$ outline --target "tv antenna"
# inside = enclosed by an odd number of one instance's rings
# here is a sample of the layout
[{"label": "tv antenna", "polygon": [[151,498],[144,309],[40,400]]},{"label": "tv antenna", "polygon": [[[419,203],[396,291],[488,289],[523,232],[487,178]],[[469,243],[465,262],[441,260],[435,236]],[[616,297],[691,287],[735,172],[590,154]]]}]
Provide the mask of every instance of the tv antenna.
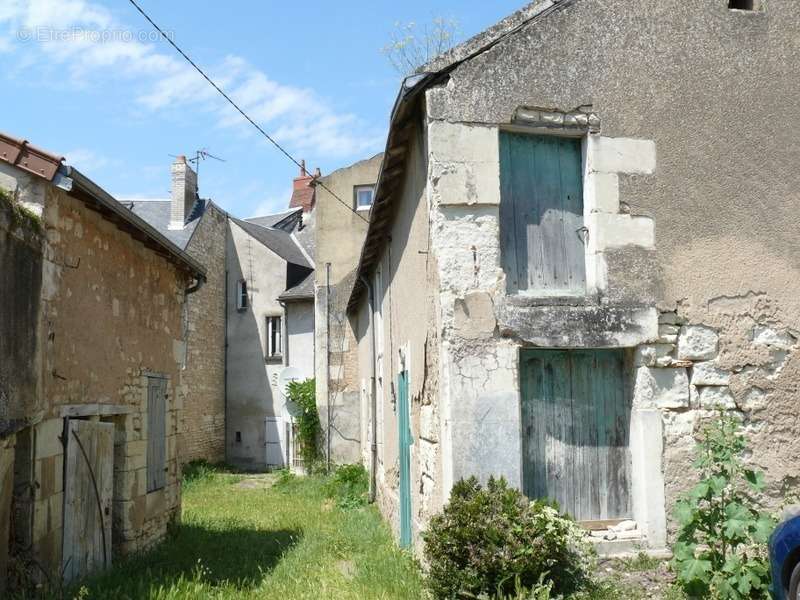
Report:
[{"label": "tv antenna", "polygon": [[220,162],[226,162],[226,160],[210,153],[207,148],[201,148],[203,149],[196,150],[195,157],[187,160],[194,165],[196,174],[197,174],[199,178],[199,168],[201,161],[204,161],[210,158]]}]

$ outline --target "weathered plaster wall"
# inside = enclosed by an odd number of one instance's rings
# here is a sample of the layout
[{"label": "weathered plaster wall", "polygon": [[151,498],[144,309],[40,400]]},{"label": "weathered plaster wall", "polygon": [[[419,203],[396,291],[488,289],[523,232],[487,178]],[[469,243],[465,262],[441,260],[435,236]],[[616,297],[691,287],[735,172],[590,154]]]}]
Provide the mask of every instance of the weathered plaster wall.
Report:
[{"label": "weathered plaster wall", "polygon": [[182,464],[192,460],[203,459],[213,462],[225,460],[225,260],[227,227],[225,214],[212,204],[208,206],[187,247],[187,252],[205,266],[207,279],[200,289],[188,297],[188,321],[186,361],[182,377],[184,384],[185,403],[184,420],[179,446],[179,456]]},{"label": "weathered plaster wall", "polygon": [[287,356],[284,362],[288,365],[299,369],[304,379],[314,377],[314,361],[308,359],[314,356],[314,310],[313,299],[302,301],[286,302],[285,307]]},{"label": "weathered plaster wall", "polygon": [[[360,385],[357,375],[356,339],[346,315],[346,307],[367,228],[368,211],[353,212],[343,205],[325,188],[317,185],[316,224],[315,319],[316,325],[315,362],[317,405],[326,430],[328,405],[330,401],[332,430],[331,447],[332,459],[338,463],[350,463],[358,460],[360,439]],[[322,179],[323,184],[350,206],[355,206],[354,186],[375,184],[383,155],[378,155],[333,172]],[[330,295],[327,289],[328,279],[327,264],[330,264]]]},{"label": "weathered plaster wall", "polygon": [[[418,121],[410,138],[409,160],[389,240],[379,264],[380,275],[375,279],[383,285],[375,293],[381,309],[377,328],[379,361],[377,368],[378,503],[396,533],[399,529],[398,484],[399,480],[397,404],[397,378],[401,367],[400,352],[404,353],[409,382],[411,428],[414,441],[411,450],[412,527],[415,544],[420,541],[419,535],[430,515],[441,507],[441,434],[438,405],[435,401],[438,382],[438,335],[439,315],[437,290],[437,267],[429,252],[430,231],[427,186],[427,163],[424,124]],[[368,314],[363,309],[359,314],[359,352],[362,362],[369,353],[370,335]],[[370,375],[369,358],[362,363],[360,379],[368,383]],[[368,302],[365,294],[361,302]]]},{"label": "weathered plaster wall", "polygon": [[[443,374],[442,407],[449,407],[453,460],[445,463],[445,477],[485,471],[489,462],[514,477],[513,447],[504,448],[509,454],[472,459],[475,448],[458,429],[465,389],[519,390],[513,368],[496,369],[510,344],[564,347],[639,346],[641,368],[631,375],[637,419],[631,429],[642,440],[663,437],[663,453],[645,445],[633,454],[638,486],[663,476],[661,515],[654,514],[653,494],[640,504],[637,519],[663,530],[663,511],[688,484],[689,457],[699,420],[717,402],[742,413],[752,435],[754,464],[768,470],[768,494],[774,505],[797,485],[798,432],[796,389],[800,367],[796,350],[800,317],[800,248],[795,237],[799,151],[792,122],[768,116],[792,114],[800,85],[790,70],[800,57],[800,24],[790,3],[768,3],[761,12],[729,11],[725,0],[688,5],[678,1],[576,0],[456,68],[446,82],[428,92],[433,238],[442,286],[443,341],[450,365]],[[527,127],[518,110],[526,106],[555,113],[583,112],[597,116],[596,132],[584,134],[585,223],[589,229],[587,264],[590,287],[587,299],[556,302],[511,301],[506,297],[498,257],[496,137],[498,127]],[[515,420],[511,397],[486,397],[478,399],[497,420],[491,431],[472,429],[469,434],[499,440]],[[695,344],[708,346],[697,354],[685,349]],[[654,490],[633,489],[635,498]]]},{"label": "weathered plaster wall", "polygon": [[[42,343],[43,339],[40,317],[41,307],[39,299],[41,295],[44,233],[36,225],[26,221],[6,198],[0,196],[0,439],[27,425],[41,410]],[[4,179],[0,178],[0,190],[9,190],[2,187]]]},{"label": "weathered plaster wall", "polygon": [[[229,221],[227,246],[228,298],[228,359],[227,392],[228,402],[227,425],[227,460],[238,467],[257,470],[266,468],[266,445],[265,417],[270,416],[282,416],[285,405],[277,390],[277,378],[284,365],[282,358],[265,358],[266,340],[266,316],[283,316],[283,308],[276,298],[285,290],[286,274],[286,262],[249,235],[235,223]],[[239,311],[236,307],[237,282],[241,279],[247,280],[250,301],[246,310]],[[236,432],[240,432],[241,442],[236,442]],[[285,322],[282,331],[286,331]]]}]

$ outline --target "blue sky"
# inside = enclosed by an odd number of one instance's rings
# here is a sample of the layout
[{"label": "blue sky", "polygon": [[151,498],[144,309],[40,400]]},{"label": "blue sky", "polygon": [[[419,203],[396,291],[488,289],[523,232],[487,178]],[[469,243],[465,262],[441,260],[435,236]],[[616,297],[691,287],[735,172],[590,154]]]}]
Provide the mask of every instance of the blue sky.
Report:
[{"label": "blue sky", "polygon": [[[227,162],[205,161],[200,168],[200,192],[240,217],[285,209],[296,168],[245,122],[165,42],[154,40],[153,30],[126,0],[0,0],[0,106],[5,117],[0,130],[59,154],[118,198],[168,198],[170,155],[187,154],[204,147]],[[326,173],[383,150],[389,112],[398,89],[399,77],[381,52],[397,23],[427,23],[440,16],[458,21],[461,40],[470,37],[523,5],[525,0],[480,0],[332,1],[278,2],[273,0],[185,1],[138,0],[145,11],[269,132],[312,168],[318,166]]]}]

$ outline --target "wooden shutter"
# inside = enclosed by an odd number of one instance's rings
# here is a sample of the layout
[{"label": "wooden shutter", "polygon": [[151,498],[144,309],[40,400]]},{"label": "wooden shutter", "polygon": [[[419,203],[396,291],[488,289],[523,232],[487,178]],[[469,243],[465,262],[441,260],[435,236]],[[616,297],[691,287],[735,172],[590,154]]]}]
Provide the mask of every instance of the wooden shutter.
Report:
[{"label": "wooden shutter", "polygon": [[151,376],[148,380],[148,434],[147,457],[147,491],[151,492],[164,488],[166,480],[166,379]]},{"label": "wooden shutter", "polygon": [[524,350],[521,357],[523,456],[523,490],[531,498],[544,498],[557,501],[563,510],[580,520],[608,520],[629,518],[631,514],[630,499],[630,463],[629,438],[630,404],[623,380],[624,367],[623,352],[616,350],[572,351]]},{"label": "wooden shutter", "polygon": [[502,264],[506,274],[508,293],[529,292],[545,295],[572,294],[585,291],[585,262],[581,148],[579,139],[500,132],[501,205],[500,214]]}]

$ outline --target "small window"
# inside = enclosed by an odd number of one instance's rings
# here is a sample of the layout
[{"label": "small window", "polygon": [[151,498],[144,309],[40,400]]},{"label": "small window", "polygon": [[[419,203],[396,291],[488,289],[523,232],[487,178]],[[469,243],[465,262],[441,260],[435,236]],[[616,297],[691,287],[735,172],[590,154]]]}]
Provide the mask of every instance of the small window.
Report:
[{"label": "small window", "polygon": [[242,441],[242,436],[241,431],[236,431],[235,434],[235,442],[237,443],[241,443]]},{"label": "small window", "polygon": [[757,8],[755,0],[729,0],[729,8],[737,10],[752,11],[757,10]]},{"label": "small window", "polygon": [[242,311],[247,309],[249,305],[249,301],[247,284],[246,280],[238,280],[237,287],[237,310]]},{"label": "small window", "polygon": [[267,358],[279,358],[282,356],[281,333],[281,316],[269,316],[266,318],[267,326]]},{"label": "small window", "polygon": [[373,203],[374,187],[371,185],[355,186],[355,204],[357,210],[369,210]]}]

